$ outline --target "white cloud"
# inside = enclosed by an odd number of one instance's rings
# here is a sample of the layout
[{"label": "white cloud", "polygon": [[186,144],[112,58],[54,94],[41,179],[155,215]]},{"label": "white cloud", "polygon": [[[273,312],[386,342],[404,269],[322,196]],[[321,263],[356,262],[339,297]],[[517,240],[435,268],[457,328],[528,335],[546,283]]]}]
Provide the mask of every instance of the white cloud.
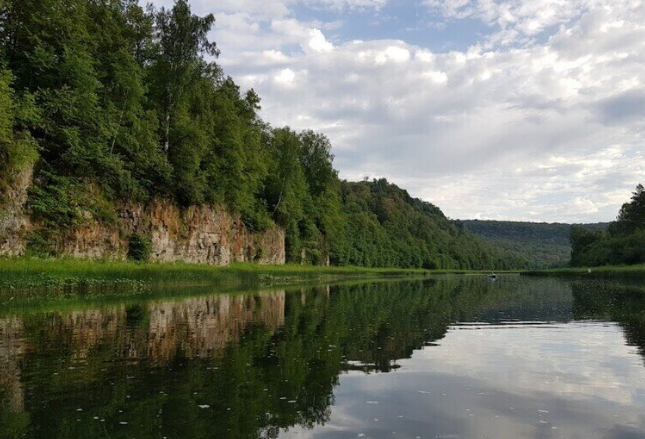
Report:
[{"label": "white cloud", "polygon": [[[291,8],[296,5],[302,5],[314,8],[337,10],[378,10],[387,4],[391,0],[264,0],[260,1],[256,0],[189,0],[193,11],[200,14],[204,14],[213,12],[226,13],[235,13],[242,12],[263,19],[271,19],[287,17],[291,15]],[[170,8],[174,4],[175,0],[151,0],[154,5]]]},{"label": "white cloud", "polygon": [[318,29],[311,29],[309,32],[309,40],[307,46],[311,51],[317,52],[330,52],[333,48],[333,44],[327,41],[325,37],[322,32]]},{"label": "white cloud", "polygon": [[[437,204],[451,216],[570,221],[610,220],[644,174],[645,86],[642,73],[645,69],[645,6],[636,0],[497,0],[451,0],[427,3],[453,20],[468,18],[482,20],[496,29],[493,35],[463,51],[437,52],[402,41],[384,39],[344,41],[333,35],[335,24],[299,21],[292,11],[294,1],[268,0],[262,8],[258,2],[198,2],[200,12],[215,12],[219,18],[214,36],[223,52],[219,62],[245,87],[254,87],[263,98],[263,116],[274,125],[288,124],[297,129],[311,128],[327,132],[334,144],[342,177],[384,176]],[[318,8],[381,8],[386,1],[305,1]]]},{"label": "white cloud", "polygon": [[532,0],[426,0],[425,4],[431,8],[442,12],[445,16],[458,19],[471,18],[478,19],[503,31],[508,35],[518,36],[523,35],[534,36],[554,26],[568,23],[590,10],[612,5],[624,6],[635,3],[628,0]]},{"label": "white cloud", "polygon": [[275,81],[281,84],[283,84],[288,85],[293,83],[296,77],[296,76],[295,72],[291,69],[287,68],[282,70],[275,76]]}]

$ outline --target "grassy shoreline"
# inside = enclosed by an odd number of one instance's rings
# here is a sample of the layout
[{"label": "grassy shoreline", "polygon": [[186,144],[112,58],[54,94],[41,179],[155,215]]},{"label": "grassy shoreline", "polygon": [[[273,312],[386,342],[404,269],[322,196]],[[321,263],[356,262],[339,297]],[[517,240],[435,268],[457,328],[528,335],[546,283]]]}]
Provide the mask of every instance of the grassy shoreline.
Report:
[{"label": "grassy shoreline", "polygon": [[0,262],[0,290],[20,290],[37,288],[112,287],[122,287],[142,285],[180,285],[184,283],[197,284],[243,279],[251,282],[266,281],[270,282],[272,278],[287,280],[294,278],[305,280],[317,277],[328,277],[362,275],[376,275],[380,276],[418,274],[423,271],[384,269],[366,269],[353,267],[339,268],[302,266],[296,265],[272,265],[234,264],[223,267],[200,264],[172,263],[141,263],[125,261],[98,261],[74,259],[2,258]]},{"label": "grassy shoreline", "polygon": [[268,286],[238,286],[234,284],[224,285],[195,285],[169,286],[158,288],[151,288],[134,291],[109,289],[99,290],[93,293],[83,293],[73,292],[69,294],[58,292],[26,295],[18,294],[8,295],[0,293],[0,318],[7,315],[30,313],[37,313],[70,310],[96,309],[106,306],[130,306],[146,302],[171,302],[184,300],[188,297],[192,298],[207,297],[217,294],[238,295],[261,293],[288,292],[319,286],[353,285],[376,282],[381,283],[407,281],[421,281],[426,280],[427,276],[409,276],[403,277],[392,276],[388,277],[370,277],[348,278],[329,281],[322,284],[316,280],[285,284],[276,283]]},{"label": "grassy shoreline", "polygon": [[622,278],[645,279],[645,265],[631,265],[629,266],[613,266],[591,267],[560,268],[556,269],[523,271],[519,273],[522,275],[529,276],[554,277],[579,277],[599,279]]},{"label": "grassy shoreline", "polygon": [[124,261],[97,261],[65,258],[61,259],[19,258],[0,258],[0,295],[12,294],[27,295],[31,294],[96,293],[102,290],[115,290],[134,291],[153,287],[191,285],[221,285],[241,287],[258,287],[289,284],[313,281],[331,281],[354,278],[425,276],[439,274],[481,274],[486,272],[455,270],[436,270],[385,268],[343,267],[328,267],[297,265],[282,265],[234,264],[222,267],[199,264],[173,263],[140,263]]}]

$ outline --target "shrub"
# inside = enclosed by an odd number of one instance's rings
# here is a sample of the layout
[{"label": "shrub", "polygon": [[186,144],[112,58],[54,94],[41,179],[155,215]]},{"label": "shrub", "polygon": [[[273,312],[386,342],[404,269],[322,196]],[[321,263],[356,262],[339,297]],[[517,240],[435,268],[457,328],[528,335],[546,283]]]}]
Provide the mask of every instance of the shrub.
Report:
[{"label": "shrub", "polygon": [[48,230],[36,230],[30,232],[27,237],[26,255],[30,256],[43,258],[56,257],[58,253],[56,244],[60,238],[56,233]]},{"label": "shrub", "polygon": [[128,259],[136,261],[148,261],[151,255],[152,247],[150,238],[140,233],[135,232],[130,236],[128,248]]}]

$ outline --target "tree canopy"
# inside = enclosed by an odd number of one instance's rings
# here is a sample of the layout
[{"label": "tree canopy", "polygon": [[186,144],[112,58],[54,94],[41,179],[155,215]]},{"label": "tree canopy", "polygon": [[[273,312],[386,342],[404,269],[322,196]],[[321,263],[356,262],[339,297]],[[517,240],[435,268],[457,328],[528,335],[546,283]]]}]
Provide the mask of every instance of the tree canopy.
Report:
[{"label": "tree canopy", "polygon": [[216,63],[221,49],[208,37],[216,21],[212,15],[201,17],[192,13],[188,0],[176,0],[171,8],[142,8],[137,0],[0,0],[0,184],[8,184],[18,169],[33,165],[34,180],[29,199],[30,214],[45,228],[30,240],[30,248],[40,251],[64,232],[93,219],[105,223],[117,221],[119,206],[126,202],[146,203],[159,198],[170,199],[182,207],[205,204],[221,206],[240,216],[249,229],[259,231],[274,223],[286,230],[287,259],[296,262],[439,268],[490,268],[507,266],[512,263],[444,217],[437,207],[412,198],[404,191],[383,180],[359,183],[341,182],[334,167],[330,141],[325,135],[308,130],[299,133],[288,127],[271,127],[260,118],[260,97],[252,90],[242,90]]},{"label": "tree canopy", "polygon": [[571,266],[591,266],[632,264],[645,263],[645,188],[639,183],[628,202],[623,204],[615,221],[610,224],[607,232],[591,232],[572,228],[571,233],[572,252],[571,257]]}]

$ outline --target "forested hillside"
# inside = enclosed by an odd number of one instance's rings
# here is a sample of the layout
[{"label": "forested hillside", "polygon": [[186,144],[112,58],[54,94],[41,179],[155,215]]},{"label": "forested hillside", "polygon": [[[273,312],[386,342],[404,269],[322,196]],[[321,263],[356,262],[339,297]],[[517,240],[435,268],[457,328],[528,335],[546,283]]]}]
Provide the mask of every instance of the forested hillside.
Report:
[{"label": "forested hillside", "polygon": [[492,268],[517,268],[517,262],[509,255],[504,256],[490,245],[479,240],[471,233],[456,226],[453,222],[446,218],[439,208],[429,203],[413,198],[405,190],[387,182],[384,178],[370,182],[343,182],[341,189],[342,202],[345,219],[341,234],[334,248],[334,258],[340,265],[394,266],[455,269],[453,268],[477,269]]},{"label": "forested hillside", "polygon": [[32,255],[56,255],[57,242],[88,221],[111,224],[118,220],[116,205],[133,202],[144,204],[163,198],[182,208],[203,205],[223,206],[241,217],[248,230],[260,231],[276,223],[286,231],[286,261],[402,267],[481,268],[509,267],[513,263],[449,222],[437,207],[410,198],[406,192],[381,180],[371,183],[341,183],[334,168],[330,142],[323,134],[271,127],[259,117],[260,99],[253,90],[242,91],[215,61],[221,49],[207,37],[215,22],[214,16],[196,17],[185,0],[178,0],[171,9],[142,8],[137,0],[0,0],[0,189],[6,189],[21,171],[34,168],[28,203],[29,215],[38,228],[30,233],[27,250]]},{"label": "forested hillside", "polygon": [[[560,267],[568,264],[571,256],[571,245],[569,239],[571,225],[559,223],[540,223],[501,221],[464,220],[457,222],[477,236],[493,244],[504,252],[505,256],[512,259],[524,268],[536,269],[541,268]],[[578,227],[593,232],[606,230],[607,223],[578,225]]]},{"label": "forested hillside", "polygon": [[639,184],[633,194],[631,200],[623,205],[620,210],[616,221],[610,224],[607,231],[591,231],[578,227],[571,227],[571,243],[572,247],[571,266],[627,265],[645,263],[645,188]]}]

